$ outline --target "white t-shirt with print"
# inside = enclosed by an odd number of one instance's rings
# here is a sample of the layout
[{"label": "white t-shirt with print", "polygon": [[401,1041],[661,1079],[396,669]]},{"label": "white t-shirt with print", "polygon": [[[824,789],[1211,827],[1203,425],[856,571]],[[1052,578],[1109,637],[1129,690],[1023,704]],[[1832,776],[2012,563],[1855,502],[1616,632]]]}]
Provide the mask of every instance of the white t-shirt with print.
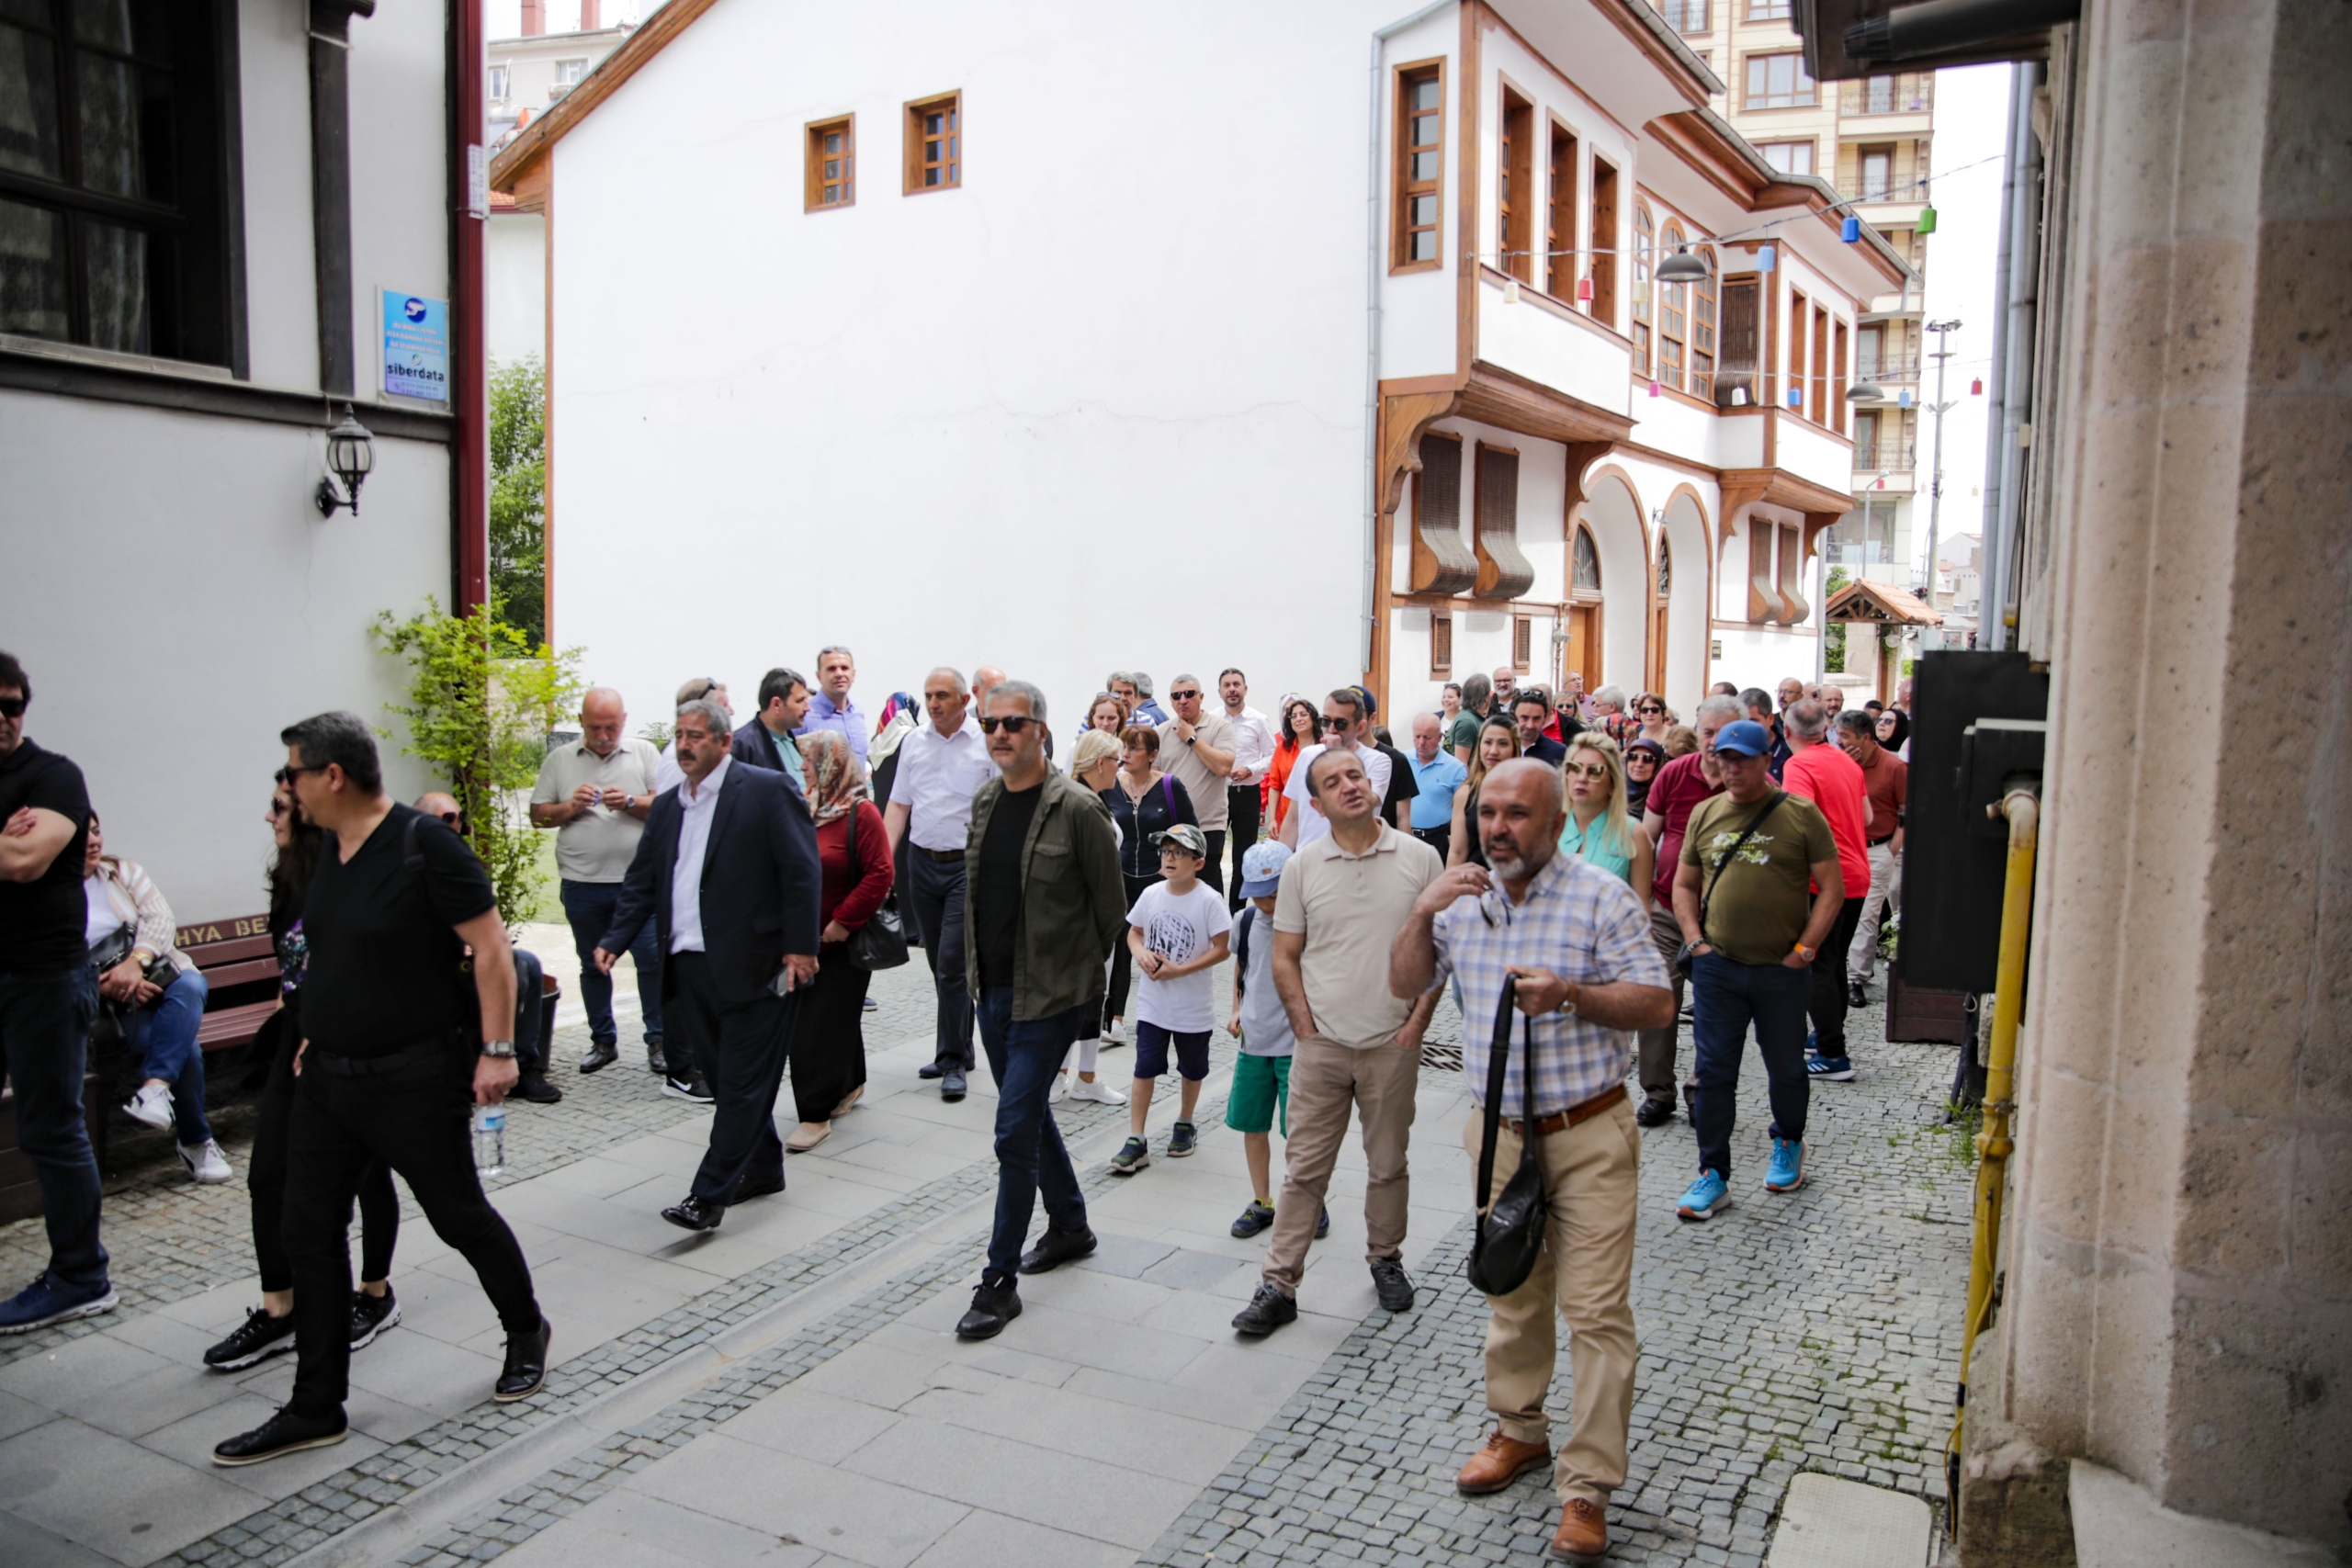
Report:
[{"label": "white t-shirt with print", "polygon": [[[1161,882],[1146,888],[1128,915],[1129,926],[1143,931],[1146,948],[1177,964],[1190,963],[1208,952],[1217,936],[1230,932],[1232,919],[1224,895],[1204,882],[1197,882],[1191,891],[1179,897]],[[1193,1033],[1215,1029],[1214,965],[1171,980],[1156,980],[1143,974],[1139,966],[1136,971],[1136,1018],[1175,1033]]]}]

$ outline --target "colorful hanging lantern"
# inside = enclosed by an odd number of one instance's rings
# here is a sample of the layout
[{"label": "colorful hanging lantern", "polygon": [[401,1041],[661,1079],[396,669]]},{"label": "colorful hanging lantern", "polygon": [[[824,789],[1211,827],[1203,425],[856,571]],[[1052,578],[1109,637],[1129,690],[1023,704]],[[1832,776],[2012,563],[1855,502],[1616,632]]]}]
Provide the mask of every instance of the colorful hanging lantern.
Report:
[{"label": "colorful hanging lantern", "polygon": [[1857,216],[1849,215],[1843,219],[1841,226],[1841,239],[1848,243],[1853,243],[1859,242],[1860,235],[1860,220]]},{"label": "colorful hanging lantern", "polygon": [[1757,262],[1757,270],[1760,273],[1769,273],[1775,269],[1777,262],[1775,246],[1768,244],[1759,247],[1756,253]]},{"label": "colorful hanging lantern", "polygon": [[1915,234],[1924,237],[1934,233],[1937,228],[1937,211],[1931,204],[1924,206],[1914,228]]},{"label": "colorful hanging lantern", "polygon": [[1648,396],[1654,399],[1660,397],[1662,393],[1659,382],[1654,379],[1648,383]]},{"label": "colorful hanging lantern", "polygon": [[1898,406],[1905,410],[1913,406],[1913,394],[1908,390],[1904,390],[1899,394]]},{"label": "colorful hanging lantern", "polygon": [[1589,275],[1577,279],[1575,298],[1581,302],[1590,302],[1593,298],[1593,287],[1591,278]]},{"label": "colorful hanging lantern", "polygon": [[1801,389],[1792,387],[1786,391],[1787,406],[1792,409],[1803,409],[1804,393]]},{"label": "colorful hanging lantern", "polygon": [[1507,306],[1517,305],[1520,301],[1521,291],[1519,280],[1514,276],[1507,276],[1501,290],[1502,303]]},{"label": "colorful hanging lantern", "polygon": [[1982,378],[1976,378],[1972,379],[1970,391],[1972,396],[1982,396],[1984,391],[1984,383]]}]

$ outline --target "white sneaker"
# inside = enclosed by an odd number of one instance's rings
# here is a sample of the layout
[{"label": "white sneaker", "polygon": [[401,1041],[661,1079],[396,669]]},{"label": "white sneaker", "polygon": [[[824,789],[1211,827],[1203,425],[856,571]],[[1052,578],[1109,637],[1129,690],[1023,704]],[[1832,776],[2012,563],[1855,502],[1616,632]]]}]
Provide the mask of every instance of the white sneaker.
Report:
[{"label": "white sneaker", "polygon": [[209,1139],[199,1145],[177,1145],[178,1157],[198,1184],[218,1184],[231,1181],[233,1173],[217,1142]]},{"label": "white sneaker", "polygon": [[1102,1035],[1102,1043],[1105,1045],[1123,1045],[1128,1043],[1126,1027],[1123,1019],[1114,1019]]},{"label": "white sneaker", "polygon": [[1072,1080],[1071,1076],[1057,1073],[1048,1097],[1049,1104],[1061,1102],[1069,1097]]},{"label": "white sneaker", "polygon": [[1127,1095],[1110,1087],[1099,1077],[1091,1081],[1080,1079],[1071,1084],[1069,1093],[1070,1099],[1097,1102],[1108,1105],[1124,1105],[1127,1103]]},{"label": "white sneaker", "polygon": [[126,1113],[144,1124],[157,1130],[169,1131],[173,1126],[173,1096],[169,1087],[160,1083],[144,1084],[123,1107]]}]

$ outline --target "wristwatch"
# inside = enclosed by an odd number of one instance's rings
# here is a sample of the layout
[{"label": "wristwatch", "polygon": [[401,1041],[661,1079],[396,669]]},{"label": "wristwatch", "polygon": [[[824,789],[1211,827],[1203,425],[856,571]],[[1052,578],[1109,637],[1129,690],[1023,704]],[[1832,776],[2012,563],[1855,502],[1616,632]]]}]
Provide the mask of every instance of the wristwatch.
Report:
[{"label": "wristwatch", "polygon": [[482,1056],[497,1059],[514,1059],[516,1055],[514,1043],[510,1040],[492,1040],[483,1042],[480,1053]]},{"label": "wristwatch", "polygon": [[1576,1016],[1577,1011],[1577,996],[1579,987],[1577,982],[1569,982],[1566,995],[1555,1010],[1560,1013],[1569,1016]]},{"label": "wristwatch", "polygon": [[1816,959],[1818,949],[1799,942],[1794,945],[1794,952],[1809,964]]},{"label": "wristwatch", "polygon": [[1189,747],[1195,745],[1196,736],[1187,736],[1183,738],[1184,743]]}]

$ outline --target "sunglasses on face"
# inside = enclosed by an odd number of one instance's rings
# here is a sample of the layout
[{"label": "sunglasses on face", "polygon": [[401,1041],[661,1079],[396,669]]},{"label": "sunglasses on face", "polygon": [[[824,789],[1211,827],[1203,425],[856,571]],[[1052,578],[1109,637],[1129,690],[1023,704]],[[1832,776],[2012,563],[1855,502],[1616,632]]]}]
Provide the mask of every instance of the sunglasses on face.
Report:
[{"label": "sunglasses on face", "polygon": [[460,820],[460,814],[454,811],[449,811],[432,814],[447,825],[454,829],[458,826]]},{"label": "sunglasses on face", "polygon": [[1318,728],[1323,731],[1345,731],[1353,721],[1343,717],[1337,718],[1326,716],[1318,720]]},{"label": "sunglasses on face", "polygon": [[267,815],[273,818],[287,815],[289,809],[288,806],[280,798],[273,795],[268,803]]},{"label": "sunglasses on face", "polygon": [[1662,716],[1665,711],[1661,706],[1653,705],[1644,705],[1637,709],[1638,713],[1645,716]]},{"label": "sunglasses on face", "polygon": [[28,699],[21,694],[0,696],[0,716],[11,719],[21,718],[28,705]]},{"label": "sunglasses on face", "polygon": [[1565,772],[1567,776],[1604,781],[1609,775],[1609,771],[1605,766],[1598,764],[1572,765],[1566,767]]},{"label": "sunglasses on face", "polygon": [[1017,737],[1036,720],[1027,716],[1006,716],[980,718],[978,722],[984,735],[994,736],[1001,727],[1009,736]]},{"label": "sunglasses on face", "polygon": [[1170,694],[1171,700],[1180,701],[1191,700],[1199,698],[1203,694],[1197,690],[1174,691]]}]

